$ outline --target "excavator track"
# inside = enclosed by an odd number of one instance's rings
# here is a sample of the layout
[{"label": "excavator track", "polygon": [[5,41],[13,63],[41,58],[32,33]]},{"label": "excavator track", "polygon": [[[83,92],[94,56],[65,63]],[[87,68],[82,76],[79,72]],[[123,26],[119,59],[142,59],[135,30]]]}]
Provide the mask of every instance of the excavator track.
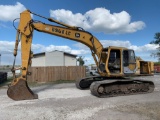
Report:
[{"label": "excavator track", "polygon": [[140,94],[149,93],[153,92],[155,87],[153,82],[152,81],[136,80],[106,80],[104,81],[97,81],[92,83],[90,87],[90,90],[93,95],[99,97],[111,97],[122,96],[129,95]]},{"label": "excavator track", "polygon": [[93,77],[88,77],[81,79],[77,79],[75,85],[76,83],[76,87],[79,89],[83,90],[84,89],[88,89],[93,82],[98,81],[106,80],[107,78],[108,77],[98,76],[91,76]]}]

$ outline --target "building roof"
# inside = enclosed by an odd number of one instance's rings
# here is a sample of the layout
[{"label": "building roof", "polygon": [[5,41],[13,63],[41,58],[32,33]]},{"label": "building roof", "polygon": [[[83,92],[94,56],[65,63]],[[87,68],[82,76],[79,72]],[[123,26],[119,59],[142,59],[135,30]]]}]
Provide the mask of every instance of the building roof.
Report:
[{"label": "building roof", "polygon": [[[58,51],[59,52],[63,52],[64,54],[65,55],[75,57],[77,57],[77,55],[69,53],[62,51],[54,50],[56,51],[50,51],[53,52]],[[46,52],[43,52],[39,53],[33,54],[33,57],[36,57],[45,55]]]}]

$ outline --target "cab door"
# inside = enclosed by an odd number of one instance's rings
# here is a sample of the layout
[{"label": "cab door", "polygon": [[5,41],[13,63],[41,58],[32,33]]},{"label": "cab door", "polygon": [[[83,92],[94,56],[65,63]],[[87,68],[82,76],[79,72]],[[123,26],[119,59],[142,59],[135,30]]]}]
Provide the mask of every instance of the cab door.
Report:
[{"label": "cab door", "polygon": [[136,60],[134,51],[132,50],[123,50],[123,70],[124,74],[134,74],[135,73],[137,68],[136,64]]}]

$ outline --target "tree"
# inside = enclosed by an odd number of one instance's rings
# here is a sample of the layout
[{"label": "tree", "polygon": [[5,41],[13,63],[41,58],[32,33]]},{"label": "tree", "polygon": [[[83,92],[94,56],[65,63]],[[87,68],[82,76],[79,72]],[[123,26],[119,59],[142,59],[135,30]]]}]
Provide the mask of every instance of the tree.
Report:
[{"label": "tree", "polygon": [[80,55],[77,59],[78,63],[79,61],[79,66],[83,66],[85,62],[84,63],[84,58],[81,56]]},{"label": "tree", "polygon": [[154,40],[149,43],[154,44],[160,44],[160,32],[159,32],[155,33],[154,39],[156,40]]},{"label": "tree", "polygon": [[154,39],[156,40],[151,41],[150,44],[158,44],[159,46],[158,48],[157,46],[157,50],[156,53],[152,53],[151,56],[157,57],[159,62],[160,62],[160,36],[160,32],[156,32],[158,33],[155,33]]},{"label": "tree", "polygon": [[136,60],[143,60],[140,56],[136,56]]}]

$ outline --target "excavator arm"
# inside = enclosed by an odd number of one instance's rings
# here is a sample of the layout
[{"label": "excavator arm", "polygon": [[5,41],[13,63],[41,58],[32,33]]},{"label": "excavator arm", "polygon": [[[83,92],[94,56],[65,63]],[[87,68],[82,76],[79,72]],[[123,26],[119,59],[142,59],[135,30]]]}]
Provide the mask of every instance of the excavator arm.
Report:
[{"label": "excavator arm", "polygon": [[[30,99],[38,98],[38,96],[33,93],[30,89],[27,84],[27,80],[28,68],[31,64],[31,61],[33,54],[31,50],[32,40],[34,30],[35,30],[57,36],[65,38],[79,42],[83,44],[84,44],[90,48],[91,52],[96,64],[98,65],[99,59],[101,55],[101,52],[103,48],[102,44],[99,41],[99,40],[90,33],[85,31],[81,28],[68,25],[60,22],[51,18],[46,18],[44,17],[31,12],[32,11],[26,10],[20,14],[20,20],[19,25],[17,31],[15,46],[14,52],[14,56],[16,57],[18,48],[19,41],[21,41],[21,58],[22,66],[20,67],[21,71],[22,72],[20,77],[16,77],[15,74],[16,67],[15,69],[13,64],[13,66],[12,71],[14,75],[13,81],[12,82],[7,92],[8,96],[13,99],[15,100]],[[53,22],[59,24],[59,26],[52,25],[43,23],[43,22],[38,21],[34,21],[31,17],[31,14],[33,14],[43,18],[47,19],[51,22]]]}]

